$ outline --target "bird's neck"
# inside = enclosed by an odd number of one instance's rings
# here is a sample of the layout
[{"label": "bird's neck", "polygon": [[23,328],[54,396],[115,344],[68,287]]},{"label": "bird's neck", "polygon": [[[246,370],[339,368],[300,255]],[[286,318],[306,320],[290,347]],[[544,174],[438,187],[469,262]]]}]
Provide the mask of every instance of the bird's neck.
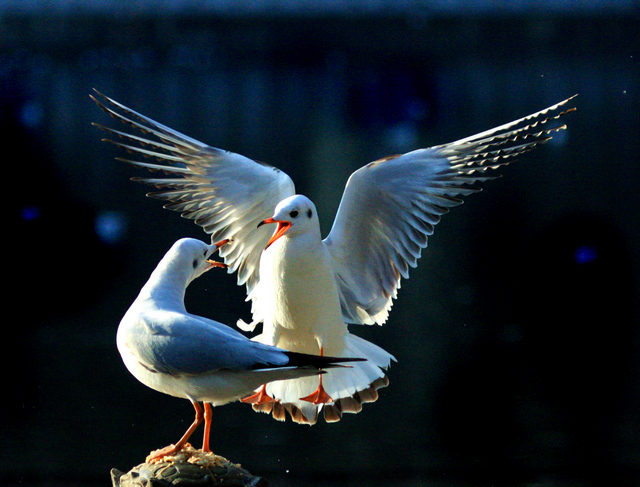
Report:
[{"label": "bird's neck", "polygon": [[328,255],[320,237],[309,232],[305,234],[300,234],[293,237],[279,239],[270,247],[265,252],[261,260],[260,274],[269,275],[287,281],[301,279],[305,281],[313,281],[319,278],[319,273],[326,272],[329,267]]},{"label": "bird's neck", "polygon": [[188,284],[186,275],[178,272],[166,272],[166,269],[161,268],[157,268],[151,275],[149,279],[140,292],[138,300],[144,300],[147,304],[152,303],[158,309],[168,308],[174,310],[182,310],[186,312],[184,302],[186,288]]},{"label": "bird's neck", "polygon": [[319,232],[312,231],[304,233],[290,236],[286,235],[275,242],[266,250],[270,250],[275,260],[284,260],[297,265],[304,265],[305,261],[313,262],[317,255],[323,251],[322,242]]}]

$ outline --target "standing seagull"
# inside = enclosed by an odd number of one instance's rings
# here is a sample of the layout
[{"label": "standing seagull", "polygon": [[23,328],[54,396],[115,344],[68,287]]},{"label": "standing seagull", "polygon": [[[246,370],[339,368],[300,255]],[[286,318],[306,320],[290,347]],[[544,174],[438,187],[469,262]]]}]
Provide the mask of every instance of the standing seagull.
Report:
[{"label": "standing seagull", "polygon": [[[320,375],[323,369],[338,367],[340,363],[362,360],[358,359],[322,357],[291,352],[250,340],[240,333],[218,322],[188,313],[184,304],[185,291],[190,282],[213,267],[226,265],[208,259],[225,241],[210,245],[195,239],[186,238],[177,241],[159,263],[120,323],[117,334],[117,346],[127,369],[142,383],[155,390],[174,396],[189,399],[193,404],[196,414],[194,422],[178,442],[154,452],[148,460],[160,458],[182,449],[193,432],[205,420],[203,451],[210,452],[211,405],[218,406],[246,397],[266,382]],[[204,401],[204,413],[198,403]]]},{"label": "standing seagull", "polygon": [[347,370],[333,369],[319,379],[308,378],[265,386],[248,400],[256,410],[271,412],[276,419],[283,420],[288,410],[294,421],[313,424],[323,408],[326,421],[337,421],[343,412],[359,412],[362,403],[376,400],[378,388],[388,383],[384,370],[394,358],[381,348],[350,333],[346,324],[384,324],[403,277],[408,278],[409,267],[414,267],[442,215],[463,202],[461,198],[481,189],[473,185],[494,178],[486,172],[507,164],[519,155],[551,139],[553,132],[567,128],[554,122],[576,108],[563,108],[573,97],[531,115],[455,142],[391,156],[369,163],[350,175],[329,236],[322,240],[316,208],[308,198],[296,194],[291,178],[277,168],[201,143],[136,112],[101,94],[102,101],[92,97],[103,111],[155,140],[96,125],[126,142],[112,142],[130,152],[157,159],[159,163],[120,159],[142,168],[166,173],[169,177],[133,179],[160,189],[148,195],[167,202],[165,208],[181,212],[183,217],[192,219],[211,235],[212,241],[233,237],[234,241],[220,251],[231,272],[237,272],[238,285],[246,285],[248,300],[252,301],[252,323],[237,323],[243,330],[250,331],[261,321],[263,331],[252,340],[305,353],[323,353],[336,356],[355,355],[370,359]]}]

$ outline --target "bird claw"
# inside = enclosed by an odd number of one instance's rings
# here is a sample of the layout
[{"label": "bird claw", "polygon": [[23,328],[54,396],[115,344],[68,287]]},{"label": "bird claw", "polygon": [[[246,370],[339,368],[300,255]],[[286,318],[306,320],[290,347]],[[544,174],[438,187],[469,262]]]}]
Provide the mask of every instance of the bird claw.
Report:
[{"label": "bird claw", "polygon": [[241,402],[260,405],[268,403],[277,402],[272,397],[267,394],[266,389],[266,385],[263,385],[260,390],[260,391],[250,396],[241,399]]},{"label": "bird claw", "polygon": [[[327,393],[323,386],[323,380],[322,375],[320,375],[317,389],[311,394],[307,396],[299,399],[299,400],[310,402],[314,404],[314,405],[332,403],[334,402],[333,398]],[[324,356],[324,350],[322,346],[320,346],[320,356]]]},{"label": "bird claw", "polygon": [[325,390],[321,383],[315,392],[309,395],[300,399],[300,400],[310,402],[314,404],[314,405],[330,403],[334,402],[332,398]]},{"label": "bird claw", "polygon": [[176,445],[172,444],[162,448],[154,451],[149,454],[146,458],[146,462],[149,463],[162,459],[164,457],[173,455],[179,451],[183,448],[189,444],[181,445]]}]

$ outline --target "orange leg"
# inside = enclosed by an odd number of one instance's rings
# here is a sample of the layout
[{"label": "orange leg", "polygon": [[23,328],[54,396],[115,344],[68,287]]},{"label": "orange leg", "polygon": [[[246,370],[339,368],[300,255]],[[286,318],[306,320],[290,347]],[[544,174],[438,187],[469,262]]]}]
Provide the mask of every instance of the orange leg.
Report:
[{"label": "orange leg", "polygon": [[205,423],[204,430],[203,442],[202,451],[205,452],[211,452],[210,445],[210,433],[212,417],[212,406],[208,403],[204,403],[204,419]]},{"label": "orange leg", "polygon": [[275,400],[268,395],[266,391],[266,384],[264,384],[257,393],[247,397],[240,400],[244,403],[259,404],[263,404],[271,402],[275,402]]},{"label": "orange leg", "polygon": [[192,402],[196,413],[194,421],[179,441],[174,445],[170,445],[154,452],[154,453],[147,458],[148,461],[160,458],[169,455],[171,455],[181,450],[185,445],[192,434],[202,422],[204,418],[202,409],[197,402]]},{"label": "orange leg", "polygon": [[[318,404],[329,403],[333,402],[333,400],[329,394],[325,390],[323,386],[323,379],[322,374],[319,377],[319,384],[317,389],[311,394],[307,396],[299,399],[305,401],[310,402],[316,405]],[[320,347],[320,356],[323,356],[323,349],[324,348]]]}]

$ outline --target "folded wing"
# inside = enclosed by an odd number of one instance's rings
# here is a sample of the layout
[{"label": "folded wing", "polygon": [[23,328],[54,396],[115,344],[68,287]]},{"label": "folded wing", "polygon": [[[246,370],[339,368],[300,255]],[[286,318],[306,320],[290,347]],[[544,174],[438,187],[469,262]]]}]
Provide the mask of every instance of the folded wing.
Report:
[{"label": "folded wing", "polygon": [[150,310],[137,316],[135,325],[128,328],[125,342],[128,348],[147,369],[161,373],[179,376],[184,374],[199,375],[223,370],[246,371],[267,367],[288,365],[290,359],[283,351],[249,340],[228,327],[197,316],[169,312],[165,310],[157,311]]}]

